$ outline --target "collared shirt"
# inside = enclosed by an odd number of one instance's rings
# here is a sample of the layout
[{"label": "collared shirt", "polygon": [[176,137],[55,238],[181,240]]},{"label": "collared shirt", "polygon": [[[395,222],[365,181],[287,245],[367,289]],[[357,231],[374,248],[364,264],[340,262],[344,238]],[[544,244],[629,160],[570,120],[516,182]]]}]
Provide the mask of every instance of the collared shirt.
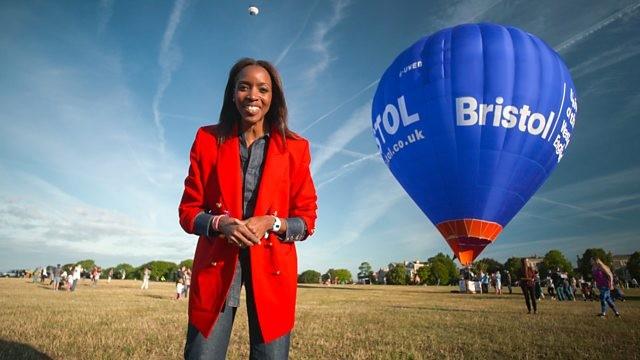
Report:
[{"label": "collared shirt", "polygon": [[[251,218],[255,209],[259,186],[263,170],[263,166],[267,151],[269,134],[267,134],[257,139],[248,147],[243,133],[240,137],[240,158],[243,177],[242,181],[243,185],[243,218]],[[240,302],[240,294],[243,281],[241,262],[249,262],[249,252],[246,247],[240,250],[240,255],[237,263],[233,280],[227,296],[227,304],[232,307],[238,307]],[[306,226],[303,220],[298,217],[287,218],[287,229],[284,236],[280,235],[282,241],[290,242],[298,240],[302,240],[306,238]],[[206,234],[209,236],[214,235],[212,229],[210,228],[212,215],[204,211],[195,217],[194,232],[198,235]]]}]

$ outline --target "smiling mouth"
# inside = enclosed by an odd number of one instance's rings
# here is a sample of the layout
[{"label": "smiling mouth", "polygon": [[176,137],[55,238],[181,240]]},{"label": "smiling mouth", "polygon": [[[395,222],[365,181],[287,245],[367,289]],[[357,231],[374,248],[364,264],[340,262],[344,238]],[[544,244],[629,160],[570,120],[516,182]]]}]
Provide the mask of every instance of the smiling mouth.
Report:
[{"label": "smiling mouth", "polygon": [[244,107],[244,108],[250,115],[254,115],[258,113],[260,110],[261,109],[257,106],[249,105],[247,106]]}]

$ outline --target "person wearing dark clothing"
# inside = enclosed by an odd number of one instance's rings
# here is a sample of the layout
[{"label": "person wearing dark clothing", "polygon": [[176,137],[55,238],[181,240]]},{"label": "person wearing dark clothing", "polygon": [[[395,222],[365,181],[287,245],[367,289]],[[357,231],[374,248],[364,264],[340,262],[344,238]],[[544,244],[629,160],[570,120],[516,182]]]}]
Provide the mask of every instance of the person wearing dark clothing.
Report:
[{"label": "person wearing dark clothing", "polygon": [[536,272],[531,264],[527,258],[522,258],[521,274],[519,283],[525,298],[525,302],[530,315],[532,307],[535,315],[537,312],[537,307],[535,291],[535,280]]},{"label": "person wearing dark clothing", "polygon": [[506,274],[506,283],[508,288],[509,294],[512,294],[512,280],[510,272],[507,269]]}]

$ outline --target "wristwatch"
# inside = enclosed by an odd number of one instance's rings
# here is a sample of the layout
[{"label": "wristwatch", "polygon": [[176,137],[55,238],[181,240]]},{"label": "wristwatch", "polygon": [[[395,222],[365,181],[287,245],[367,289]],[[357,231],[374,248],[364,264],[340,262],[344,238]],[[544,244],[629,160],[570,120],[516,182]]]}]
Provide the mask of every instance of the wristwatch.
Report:
[{"label": "wristwatch", "polygon": [[274,223],[271,230],[276,233],[278,233],[280,229],[282,224],[281,223],[281,219],[276,216],[274,216]]}]

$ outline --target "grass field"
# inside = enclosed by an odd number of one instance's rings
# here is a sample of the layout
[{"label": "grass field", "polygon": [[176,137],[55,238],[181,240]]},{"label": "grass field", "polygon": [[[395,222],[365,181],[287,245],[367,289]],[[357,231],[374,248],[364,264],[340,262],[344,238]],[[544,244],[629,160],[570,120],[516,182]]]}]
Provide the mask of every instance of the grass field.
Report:
[{"label": "grass field", "polygon": [[[597,318],[600,303],[541,301],[538,315],[527,315],[522,295],[469,295],[453,293],[451,287],[385,286],[300,286],[298,293],[297,322],[292,338],[291,359],[352,359],[499,358],[594,358],[640,358],[640,289],[627,290],[628,301],[618,304],[622,317]],[[84,279],[75,293],[53,292],[50,288],[21,279],[0,279],[0,359],[23,359],[42,358],[67,359],[181,359],[187,320],[187,302],[173,300],[174,286],[169,283],[151,283],[149,291],[140,291],[140,282],[127,280],[103,281],[95,289]],[[248,335],[245,306],[238,313],[229,351],[229,359],[248,359]]]}]

